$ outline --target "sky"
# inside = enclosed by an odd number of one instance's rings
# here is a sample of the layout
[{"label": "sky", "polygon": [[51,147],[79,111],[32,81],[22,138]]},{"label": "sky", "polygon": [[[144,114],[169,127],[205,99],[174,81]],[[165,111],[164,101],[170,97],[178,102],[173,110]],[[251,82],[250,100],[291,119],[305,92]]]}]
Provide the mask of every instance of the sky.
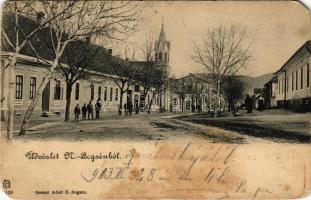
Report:
[{"label": "sky", "polygon": [[277,71],[287,60],[303,43],[311,38],[311,32],[310,17],[307,9],[297,2],[289,1],[241,1],[237,2],[229,1],[210,1],[204,2],[194,1],[173,1],[167,2],[149,1],[139,3],[142,9],[140,16],[137,22],[137,32],[130,37],[130,41],[134,41],[137,47],[143,45],[145,33],[152,33],[155,39],[157,39],[160,31],[163,17],[166,37],[171,42],[170,63],[172,74],[178,77],[187,74],[204,72],[204,68],[200,66],[192,60],[194,42],[199,43],[209,30],[221,25],[226,26],[236,24],[247,30],[249,39],[253,53],[253,57],[246,68],[239,73],[244,75],[257,76]]}]

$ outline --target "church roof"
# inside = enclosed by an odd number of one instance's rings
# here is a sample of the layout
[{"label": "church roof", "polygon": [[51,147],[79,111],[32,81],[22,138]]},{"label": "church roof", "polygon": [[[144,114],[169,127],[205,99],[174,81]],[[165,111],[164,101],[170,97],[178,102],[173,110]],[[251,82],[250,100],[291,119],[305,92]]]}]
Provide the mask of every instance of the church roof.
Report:
[{"label": "church roof", "polygon": [[162,21],[162,25],[161,30],[159,36],[158,42],[163,41],[163,42],[167,40],[166,39],[164,28],[164,24]]}]

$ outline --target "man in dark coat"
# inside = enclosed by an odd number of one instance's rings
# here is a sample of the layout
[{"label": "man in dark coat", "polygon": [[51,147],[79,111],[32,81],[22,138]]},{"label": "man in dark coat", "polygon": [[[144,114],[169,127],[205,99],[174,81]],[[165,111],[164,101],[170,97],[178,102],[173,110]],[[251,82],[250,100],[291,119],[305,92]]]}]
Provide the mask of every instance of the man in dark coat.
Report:
[{"label": "man in dark coat", "polygon": [[87,107],[85,103],[84,104],[81,109],[82,111],[82,120],[85,120],[86,119]]},{"label": "man in dark coat", "polygon": [[129,101],[128,104],[128,108],[129,116],[131,116],[133,111],[133,105],[131,101]]},{"label": "man in dark coat", "polygon": [[93,120],[93,107],[92,102],[91,100],[87,106],[88,115],[88,119],[90,119],[90,114]]},{"label": "man in dark coat", "polygon": [[97,101],[96,105],[95,103],[96,118],[97,119],[99,119],[100,112],[101,110],[101,106],[102,108],[100,101]]},{"label": "man in dark coat", "polygon": [[77,104],[74,109],[75,119],[74,117],[74,122],[78,122],[79,117],[80,113],[80,109],[79,104]]},{"label": "man in dark coat", "polygon": [[245,101],[245,105],[247,110],[247,113],[252,113],[253,104],[253,100],[252,99],[249,95],[246,95]]},{"label": "man in dark coat", "polygon": [[135,114],[138,114],[139,112],[139,102],[136,102],[135,107]]},{"label": "man in dark coat", "polygon": [[124,103],[124,111],[126,117],[128,113],[128,108],[127,103]]}]

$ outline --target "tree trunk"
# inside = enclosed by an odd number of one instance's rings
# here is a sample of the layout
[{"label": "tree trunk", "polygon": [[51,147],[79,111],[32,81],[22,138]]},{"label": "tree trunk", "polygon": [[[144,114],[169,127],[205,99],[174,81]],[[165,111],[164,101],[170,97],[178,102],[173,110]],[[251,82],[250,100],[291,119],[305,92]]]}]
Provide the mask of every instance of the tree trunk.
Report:
[{"label": "tree trunk", "polygon": [[120,115],[121,117],[122,113],[123,99],[123,94],[126,92],[122,90],[121,91],[119,102],[118,115]]},{"label": "tree trunk", "polygon": [[220,92],[220,78],[218,78],[217,90],[218,102],[218,111],[220,112],[221,105]]},{"label": "tree trunk", "polygon": [[148,105],[148,109],[147,113],[150,114],[151,110],[151,108],[155,94],[153,92],[152,97],[149,104]]},{"label": "tree trunk", "polygon": [[11,62],[9,69],[9,81],[8,100],[8,115],[7,132],[7,136],[9,139],[13,137],[13,131],[14,113],[14,99],[15,101],[14,95],[15,87],[14,89],[15,83],[15,73],[17,56],[18,52],[13,54]]},{"label": "tree trunk", "polygon": [[34,98],[29,105],[24,117],[20,130],[19,135],[22,135],[26,133],[29,121],[30,118],[39,99],[41,98],[42,94],[43,91],[47,84],[50,80],[51,79],[58,62],[58,59],[55,59],[53,63],[51,68],[50,68],[49,72],[45,78],[44,79],[44,80],[39,87]]},{"label": "tree trunk", "polygon": [[66,88],[66,101],[65,116],[65,121],[69,121],[70,119],[70,109],[71,99],[72,87],[72,83],[67,83]]}]

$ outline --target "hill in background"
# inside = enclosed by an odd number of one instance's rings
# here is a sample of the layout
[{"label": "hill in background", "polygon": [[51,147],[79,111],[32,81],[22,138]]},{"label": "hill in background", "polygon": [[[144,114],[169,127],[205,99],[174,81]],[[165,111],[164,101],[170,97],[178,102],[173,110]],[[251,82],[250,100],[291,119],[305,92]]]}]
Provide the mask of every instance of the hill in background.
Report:
[{"label": "hill in background", "polygon": [[252,95],[253,93],[254,95],[254,88],[263,88],[264,84],[268,82],[273,76],[273,74],[271,73],[263,75],[257,77],[241,76],[241,79],[245,82],[247,86],[245,91],[245,95],[248,94]]}]

